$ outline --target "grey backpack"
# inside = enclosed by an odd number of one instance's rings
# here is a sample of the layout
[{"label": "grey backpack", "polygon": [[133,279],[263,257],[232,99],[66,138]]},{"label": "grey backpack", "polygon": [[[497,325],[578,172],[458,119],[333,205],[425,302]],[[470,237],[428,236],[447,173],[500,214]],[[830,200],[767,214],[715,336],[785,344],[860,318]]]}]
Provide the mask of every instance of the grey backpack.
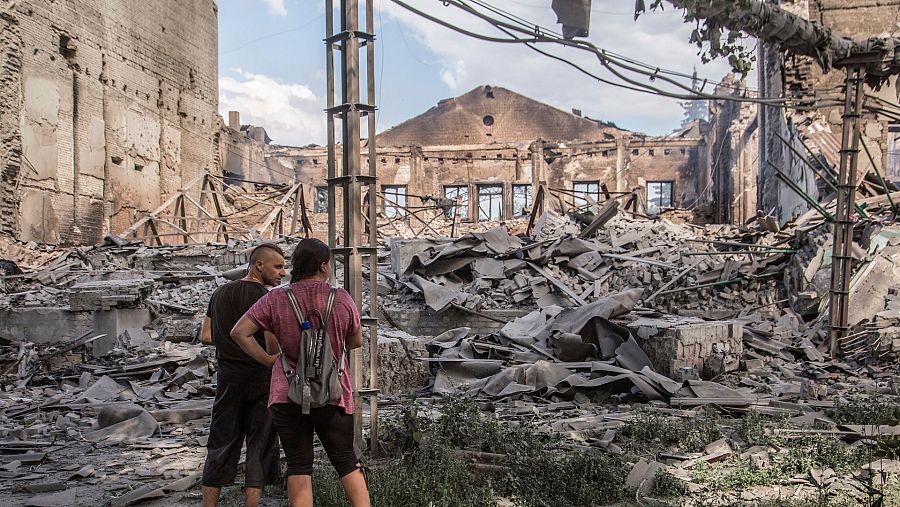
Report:
[{"label": "grey backpack", "polygon": [[339,359],[335,360],[332,350],[331,340],[327,332],[327,325],[330,319],[334,302],[336,289],[331,288],[324,316],[317,310],[311,310],[318,314],[320,327],[316,329],[304,316],[296,299],[289,286],[283,288],[291,304],[300,328],[300,339],[296,369],[292,368],[283,352],[280,354],[282,366],[289,385],[288,396],[291,401],[302,406],[302,414],[308,414],[311,408],[318,408],[339,402],[343,393],[340,380],[345,365],[346,347],[342,349]]}]

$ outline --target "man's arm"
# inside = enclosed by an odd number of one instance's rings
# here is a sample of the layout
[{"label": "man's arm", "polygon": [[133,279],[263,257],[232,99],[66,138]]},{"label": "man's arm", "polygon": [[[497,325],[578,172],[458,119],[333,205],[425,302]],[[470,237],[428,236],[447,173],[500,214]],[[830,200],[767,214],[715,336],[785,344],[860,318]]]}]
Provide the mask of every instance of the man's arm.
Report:
[{"label": "man's arm", "polygon": [[345,341],[346,349],[351,350],[356,349],[362,347],[362,327],[360,324],[355,332],[348,336]]},{"label": "man's arm", "polygon": [[261,328],[251,319],[244,314],[231,331],[231,336],[244,352],[259,363],[267,366],[271,366],[277,361],[277,356],[266,353],[258,344],[253,336]]},{"label": "man's arm", "polygon": [[211,318],[208,316],[204,316],[201,328],[200,341],[205,345],[215,346],[212,334],[211,327]]},{"label": "man's arm", "polygon": [[277,339],[274,334],[268,332],[264,332],[266,347],[266,352],[272,355],[276,355],[280,353],[280,348]]}]

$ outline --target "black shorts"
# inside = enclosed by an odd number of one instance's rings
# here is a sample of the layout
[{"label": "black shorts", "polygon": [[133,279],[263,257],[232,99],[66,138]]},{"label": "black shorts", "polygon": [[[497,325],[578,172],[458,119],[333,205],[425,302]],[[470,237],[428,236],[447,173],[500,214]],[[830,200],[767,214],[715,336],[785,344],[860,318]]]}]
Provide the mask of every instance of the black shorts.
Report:
[{"label": "black shorts", "polygon": [[244,384],[218,382],[213,408],[206,456],[201,485],[213,487],[223,487],[234,483],[242,446],[246,440],[245,486],[256,487],[280,483],[279,444],[267,407],[269,388],[269,382]]},{"label": "black shorts", "polygon": [[282,445],[287,463],[287,475],[312,475],[314,458],[313,447],[313,431],[319,437],[331,463],[340,478],[359,468],[359,461],[354,447],[353,416],[346,414],[341,406],[333,405],[311,409],[309,414],[302,414],[301,406],[293,403],[279,403],[271,406],[270,411]]}]

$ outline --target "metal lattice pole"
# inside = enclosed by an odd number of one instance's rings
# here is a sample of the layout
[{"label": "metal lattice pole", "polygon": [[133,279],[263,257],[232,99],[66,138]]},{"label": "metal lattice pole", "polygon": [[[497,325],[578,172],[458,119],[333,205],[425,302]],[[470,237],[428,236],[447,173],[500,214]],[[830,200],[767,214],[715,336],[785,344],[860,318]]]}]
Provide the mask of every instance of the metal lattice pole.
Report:
[{"label": "metal lattice pole", "polygon": [[847,67],[840,159],[840,167],[837,185],[837,198],[833,237],[833,253],[829,318],[830,338],[830,350],[832,357],[837,357],[841,338],[846,336],[848,329],[849,287],[852,274],[852,260],[853,224],[850,215],[855,203],[855,196],[860,136],[860,129],[865,71],[859,64]]},{"label": "metal lattice pole", "polygon": [[[359,0],[341,0],[340,32],[334,34],[333,17],[333,0],[326,0],[326,67],[328,95],[327,99],[329,215],[329,245],[335,254],[335,259],[343,265],[344,288],[350,293],[362,315],[362,324],[369,327],[370,387],[363,389],[361,350],[353,350],[350,355],[350,362],[355,404],[354,423],[354,439],[358,448],[364,449],[362,397],[369,396],[372,450],[377,452],[377,320],[374,316],[377,309],[377,229],[374,185],[376,180],[374,133],[375,129],[375,118],[373,6],[371,0],[366,5],[366,33],[359,30]],[[359,53],[361,45],[367,45],[367,103],[360,103],[360,68]],[[361,116],[367,116],[369,143],[368,151],[369,169],[365,176],[361,169]],[[341,104],[334,104],[334,49],[341,51]],[[342,162],[340,175],[336,174],[336,151],[334,131],[334,117],[340,118],[342,129]],[[362,206],[363,186],[369,186],[369,232],[368,245],[363,242],[363,221]],[[362,260],[366,255],[369,259],[370,274],[368,311],[364,312]],[[341,188],[343,220],[342,243],[337,245],[336,191]]]}]

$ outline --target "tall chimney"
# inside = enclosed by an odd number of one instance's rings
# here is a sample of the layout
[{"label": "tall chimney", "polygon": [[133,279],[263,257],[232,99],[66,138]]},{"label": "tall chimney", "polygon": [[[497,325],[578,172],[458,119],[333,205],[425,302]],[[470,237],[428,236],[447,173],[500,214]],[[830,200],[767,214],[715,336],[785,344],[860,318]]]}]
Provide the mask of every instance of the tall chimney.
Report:
[{"label": "tall chimney", "polygon": [[240,121],[240,115],[239,111],[228,111],[228,126],[233,129],[239,131],[241,126]]}]

